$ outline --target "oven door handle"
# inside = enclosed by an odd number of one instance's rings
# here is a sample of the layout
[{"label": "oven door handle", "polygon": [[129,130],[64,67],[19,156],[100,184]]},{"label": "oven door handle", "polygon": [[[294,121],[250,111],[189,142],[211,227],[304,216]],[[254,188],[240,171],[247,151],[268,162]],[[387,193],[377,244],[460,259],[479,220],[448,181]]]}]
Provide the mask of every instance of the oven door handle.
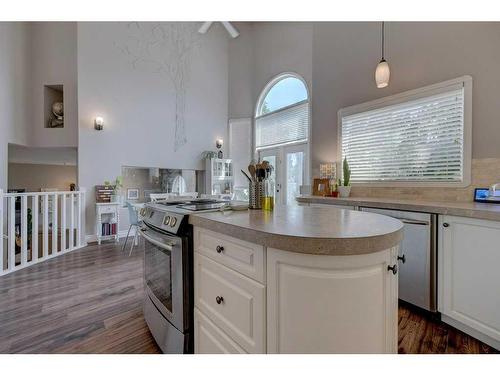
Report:
[{"label": "oven door handle", "polygon": [[150,242],[166,250],[173,251],[173,246],[175,246],[175,243],[170,243],[172,242],[167,243],[156,240],[149,236],[144,232],[146,231],[144,228],[140,230],[140,234],[144,237],[145,240]]}]

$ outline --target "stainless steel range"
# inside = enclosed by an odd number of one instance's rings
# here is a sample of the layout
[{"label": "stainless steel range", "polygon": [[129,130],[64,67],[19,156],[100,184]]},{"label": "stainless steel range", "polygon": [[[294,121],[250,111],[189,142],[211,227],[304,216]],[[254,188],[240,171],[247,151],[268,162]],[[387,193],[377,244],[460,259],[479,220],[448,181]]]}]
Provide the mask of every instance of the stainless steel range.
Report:
[{"label": "stainless steel range", "polygon": [[192,228],[188,222],[189,212],[197,211],[217,210],[226,203],[214,200],[193,200],[178,202],[168,201],[156,203],[149,203],[140,211],[144,221],[139,231],[144,240],[144,284],[145,288],[144,315],[149,328],[158,345],[164,353],[193,353],[193,243]]}]

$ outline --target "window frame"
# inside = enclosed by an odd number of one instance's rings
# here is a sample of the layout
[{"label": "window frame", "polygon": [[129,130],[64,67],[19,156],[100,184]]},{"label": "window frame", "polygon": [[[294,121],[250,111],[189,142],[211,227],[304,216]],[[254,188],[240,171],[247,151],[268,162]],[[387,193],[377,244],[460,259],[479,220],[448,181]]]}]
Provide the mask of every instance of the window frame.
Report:
[{"label": "window frame", "polygon": [[[365,187],[452,187],[458,188],[465,187],[471,185],[472,141],[472,87],[473,81],[471,76],[466,75],[458,78],[407,91],[375,100],[343,108],[338,111],[337,125],[337,158],[342,164],[342,121],[343,117],[410,101],[444,92],[451,86],[463,84],[464,94],[464,115],[463,163],[463,180],[454,182],[446,181],[439,182],[421,181],[375,181],[353,182],[351,184],[356,186]],[[343,168],[339,168],[341,175]]]},{"label": "window frame", "polygon": [[[259,150],[271,149],[283,146],[298,144],[308,144],[307,149],[310,154],[311,126],[311,93],[308,85],[305,79],[300,74],[293,72],[284,72],[275,76],[269,80],[261,91],[260,95],[259,95],[254,109],[253,120],[253,134],[252,138],[254,155],[256,155]],[[281,144],[258,147],[256,145],[256,121],[258,118],[265,117],[272,114],[287,110],[295,106],[303,104],[303,103],[307,102],[308,112],[308,124],[307,139],[287,142]],[[274,111],[262,115],[258,115],[258,112],[265,98],[271,89],[280,81],[287,78],[294,78],[300,80],[303,84],[305,88],[307,96],[307,99],[295,103],[278,109]]]}]

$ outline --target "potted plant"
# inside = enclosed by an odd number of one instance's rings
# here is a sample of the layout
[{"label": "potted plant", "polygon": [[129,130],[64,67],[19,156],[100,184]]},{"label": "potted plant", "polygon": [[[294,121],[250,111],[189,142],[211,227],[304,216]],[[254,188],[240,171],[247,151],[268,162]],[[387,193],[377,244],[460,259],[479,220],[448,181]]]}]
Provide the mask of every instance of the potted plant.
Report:
[{"label": "potted plant", "polygon": [[113,193],[111,196],[111,202],[117,202],[121,203],[122,197],[121,193],[121,189],[123,186],[123,180],[122,176],[118,176],[115,180],[113,186],[109,181],[105,181],[105,186],[112,186],[113,188]]},{"label": "potted plant", "polygon": [[348,163],[347,158],[344,158],[343,163],[343,183],[341,178],[339,181],[337,189],[341,198],[345,198],[349,197],[351,188],[350,183],[351,171]]}]

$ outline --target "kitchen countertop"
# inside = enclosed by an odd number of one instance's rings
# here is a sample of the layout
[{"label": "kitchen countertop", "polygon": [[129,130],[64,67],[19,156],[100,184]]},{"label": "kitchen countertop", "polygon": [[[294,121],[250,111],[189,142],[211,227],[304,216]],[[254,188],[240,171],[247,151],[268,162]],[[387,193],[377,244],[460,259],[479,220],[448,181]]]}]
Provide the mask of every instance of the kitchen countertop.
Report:
[{"label": "kitchen countertop", "polygon": [[372,207],[401,210],[432,213],[481,219],[500,221],[500,204],[469,202],[444,202],[425,200],[419,200],[380,198],[370,198],[360,197],[338,198],[307,195],[303,195],[296,198],[298,202],[305,203],[315,203],[345,205]]},{"label": "kitchen countertop", "polygon": [[383,215],[326,207],[277,206],[274,211],[254,210],[199,213],[191,214],[189,220],[192,225],[265,246],[288,251],[311,254],[332,255],[355,255],[372,253],[394,247],[401,242],[403,225],[401,221]]}]

